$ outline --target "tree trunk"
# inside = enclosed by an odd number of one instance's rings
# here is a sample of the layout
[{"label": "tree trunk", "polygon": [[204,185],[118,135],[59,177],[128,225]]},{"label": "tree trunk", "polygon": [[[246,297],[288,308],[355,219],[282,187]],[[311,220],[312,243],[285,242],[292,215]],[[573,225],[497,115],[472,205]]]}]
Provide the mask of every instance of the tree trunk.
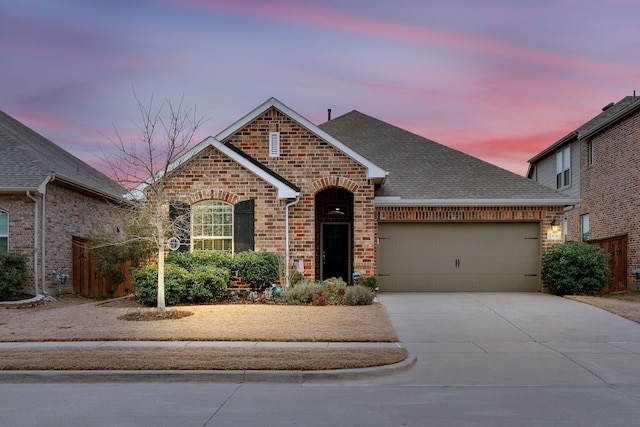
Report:
[{"label": "tree trunk", "polygon": [[160,244],[158,247],[158,282],[157,305],[157,309],[158,313],[162,314],[166,314],[165,295],[165,271],[164,249],[164,245]]}]

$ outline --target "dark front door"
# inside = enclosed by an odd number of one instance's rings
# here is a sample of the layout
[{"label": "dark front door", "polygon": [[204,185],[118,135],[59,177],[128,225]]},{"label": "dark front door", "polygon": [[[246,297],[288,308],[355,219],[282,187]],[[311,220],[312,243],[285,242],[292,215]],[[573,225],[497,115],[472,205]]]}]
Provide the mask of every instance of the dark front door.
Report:
[{"label": "dark front door", "polygon": [[322,246],[321,251],[322,261],[322,267],[321,276],[322,280],[333,277],[339,277],[349,284],[350,274],[350,224],[346,223],[324,223],[322,226]]}]

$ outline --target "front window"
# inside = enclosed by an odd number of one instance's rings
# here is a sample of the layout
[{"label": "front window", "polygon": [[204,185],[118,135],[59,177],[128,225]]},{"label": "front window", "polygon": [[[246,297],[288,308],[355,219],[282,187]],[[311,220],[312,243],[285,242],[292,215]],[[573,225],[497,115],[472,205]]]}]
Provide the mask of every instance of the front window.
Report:
[{"label": "front window", "polygon": [[4,212],[5,211],[0,211],[0,252],[8,252],[8,213]]},{"label": "front window", "polygon": [[192,214],[192,237],[191,241],[193,250],[217,250],[232,251],[233,247],[233,206],[227,203],[219,201],[205,201],[193,205],[191,210]]},{"label": "front window", "polygon": [[559,189],[570,185],[571,181],[571,170],[570,163],[571,153],[570,146],[569,146],[560,151],[556,153],[556,167],[557,189]]},{"label": "front window", "polygon": [[589,216],[590,215],[586,214],[581,216],[582,241],[584,242],[589,240],[590,236],[590,221]]}]

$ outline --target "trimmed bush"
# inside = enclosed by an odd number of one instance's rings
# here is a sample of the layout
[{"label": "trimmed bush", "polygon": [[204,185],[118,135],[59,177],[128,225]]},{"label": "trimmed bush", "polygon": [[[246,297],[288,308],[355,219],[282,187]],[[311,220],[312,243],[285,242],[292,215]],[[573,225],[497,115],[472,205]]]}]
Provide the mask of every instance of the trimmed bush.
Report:
[{"label": "trimmed bush", "polygon": [[345,304],[350,306],[367,305],[371,305],[375,297],[375,293],[368,288],[364,286],[360,285],[354,285],[346,289],[345,296]]},{"label": "trimmed bush", "polygon": [[23,285],[27,278],[26,258],[23,254],[12,252],[0,252],[0,300],[15,297]]},{"label": "trimmed bush", "polygon": [[253,290],[261,292],[271,287],[271,285],[279,280],[280,276],[280,261],[277,255],[269,252],[261,252],[247,251],[236,254],[233,260],[234,268],[246,284],[250,286]]},{"label": "trimmed bush", "polygon": [[607,283],[610,272],[608,266],[608,255],[600,247],[583,243],[569,242],[554,246],[542,260],[542,279],[551,292],[558,295],[575,294],[591,294],[604,288]]},{"label": "trimmed bush", "polygon": [[179,266],[188,270],[195,266],[202,265],[225,268],[231,270],[233,267],[233,257],[231,253],[227,251],[212,251],[198,250],[193,252],[184,252],[176,251],[170,252],[166,259],[166,262]]},{"label": "trimmed bush", "polygon": [[296,285],[285,290],[284,295],[285,301],[290,304],[308,304],[312,303],[314,295],[321,295],[323,291],[326,292],[324,287],[321,283],[307,281],[303,281],[296,284]]},{"label": "trimmed bush", "polygon": [[[167,306],[176,305],[187,300],[188,293],[187,288],[189,281],[189,272],[185,269],[172,264],[165,263],[165,302]],[[143,304],[151,306],[157,305],[157,292],[158,266],[154,263],[140,269],[135,270],[132,275],[132,280],[135,287],[135,293],[140,302]]]},{"label": "trimmed bush", "polygon": [[222,296],[226,290],[230,279],[229,269],[207,265],[201,265],[195,267],[189,275],[188,281],[189,283],[187,295],[187,300],[191,302],[207,302],[218,298]]}]

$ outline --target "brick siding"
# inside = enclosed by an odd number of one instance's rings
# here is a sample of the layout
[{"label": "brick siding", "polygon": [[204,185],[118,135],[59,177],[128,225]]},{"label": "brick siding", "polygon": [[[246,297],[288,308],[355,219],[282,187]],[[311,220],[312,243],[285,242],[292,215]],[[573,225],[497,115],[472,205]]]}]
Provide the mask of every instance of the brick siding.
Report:
[{"label": "brick siding", "polygon": [[[595,136],[592,140],[594,156],[593,164],[589,166],[589,141],[582,140],[580,149],[582,178],[581,183],[581,195],[583,202],[575,209],[567,213],[568,227],[568,240],[581,241],[581,215],[588,214],[590,221],[590,239],[600,239],[624,234],[628,234],[628,248],[627,269],[629,273],[640,264],[640,120],[640,113],[636,111]],[[629,275],[627,282],[629,287],[636,280]]]},{"label": "brick siding", "polygon": [[[367,275],[375,275],[375,233],[374,185],[366,177],[365,168],[276,109],[271,108],[246,126],[230,136],[226,142],[237,147],[301,189],[300,201],[289,208],[290,234],[290,259],[304,260],[305,276],[312,278],[317,274],[315,212],[315,196],[321,191],[328,188],[340,188],[350,191],[354,197],[353,236],[353,269]],[[166,188],[168,199],[192,204],[204,200],[223,200],[233,204],[248,199],[255,199],[255,250],[285,254],[285,206],[291,200],[277,200],[276,189],[213,148],[209,148],[176,172]],[[270,132],[280,132],[280,157],[270,157],[268,140]]]},{"label": "brick siding", "polygon": [[[57,293],[57,283],[53,271],[60,267],[67,267],[70,277],[62,291],[66,293],[73,292],[72,263],[72,236],[87,237],[93,232],[100,229],[113,230],[116,224],[122,225],[121,212],[105,200],[82,193],[54,181],[47,186],[45,201],[45,240],[46,250],[44,286],[51,295]],[[22,193],[14,195],[0,195],[0,209],[9,213],[9,251],[26,254],[28,260],[27,265],[29,273],[28,279],[24,286],[25,292],[34,292],[34,211],[37,204]],[[42,220],[42,212],[40,211],[37,225],[39,232],[37,247],[39,248],[42,237],[40,225]],[[37,194],[36,198],[40,201],[42,197]],[[42,273],[38,266],[38,276]]]}]

